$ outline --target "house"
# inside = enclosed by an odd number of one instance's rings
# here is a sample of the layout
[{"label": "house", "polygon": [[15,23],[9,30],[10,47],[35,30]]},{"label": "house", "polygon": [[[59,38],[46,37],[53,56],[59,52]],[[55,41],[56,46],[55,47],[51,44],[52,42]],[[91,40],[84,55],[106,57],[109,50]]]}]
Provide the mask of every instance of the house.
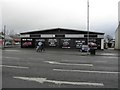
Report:
[{"label": "house", "polygon": [[21,41],[20,34],[17,34],[9,36],[13,39],[13,45],[20,45]]},{"label": "house", "polygon": [[0,46],[3,46],[5,42],[5,46],[10,45],[12,45],[13,41],[13,40],[9,35],[5,35],[5,37],[1,32],[0,35]]}]

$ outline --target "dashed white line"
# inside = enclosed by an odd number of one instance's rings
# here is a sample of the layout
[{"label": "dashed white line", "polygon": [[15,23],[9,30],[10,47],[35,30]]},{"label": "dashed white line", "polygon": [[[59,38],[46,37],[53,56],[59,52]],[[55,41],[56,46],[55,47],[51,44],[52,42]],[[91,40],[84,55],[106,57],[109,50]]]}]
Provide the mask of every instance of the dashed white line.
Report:
[{"label": "dashed white line", "polygon": [[3,67],[14,68],[26,69],[30,68],[28,67],[17,66],[14,66],[4,65],[0,65],[0,67]]},{"label": "dashed white line", "polygon": [[49,63],[49,64],[53,64],[64,65],[72,65],[85,66],[93,66],[93,64],[80,64],[68,63],[63,63],[52,61],[43,61]]},{"label": "dashed white line", "polygon": [[47,78],[37,78],[23,77],[14,77],[12,78],[19,79],[30,81],[34,81],[40,83],[48,82],[49,83],[62,84],[75,85],[82,85],[95,86],[101,86],[101,87],[105,85],[102,83],[97,83],[83,82],[75,82],[63,81],[51,80],[47,80]]},{"label": "dashed white line", "polygon": [[89,73],[97,73],[110,74],[118,74],[118,72],[114,72],[104,71],[93,71],[81,70],[71,70],[59,69],[52,69],[55,71],[68,72],[76,72]]},{"label": "dashed white line", "polygon": [[108,58],[113,59],[111,58],[118,59],[118,57],[116,56],[110,57],[112,56],[106,57],[108,56],[104,57],[101,58]]},{"label": "dashed white line", "polygon": [[112,55],[110,56],[114,55],[112,56],[117,55],[119,54],[111,53],[103,53],[100,55]]},{"label": "dashed white line", "polygon": [[19,52],[21,50],[5,50],[3,51],[8,51]]},{"label": "dashed white line", "polygon": [[13,59],[19,59],[21,58],[13,57],[3,57],[1,58]]}]

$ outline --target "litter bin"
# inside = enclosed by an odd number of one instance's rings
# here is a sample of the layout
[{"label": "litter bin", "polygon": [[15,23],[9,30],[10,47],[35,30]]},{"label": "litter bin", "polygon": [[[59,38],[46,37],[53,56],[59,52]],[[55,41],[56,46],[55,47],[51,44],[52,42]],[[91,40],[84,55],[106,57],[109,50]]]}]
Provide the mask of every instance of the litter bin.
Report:
[{"label": "litter bin", "polygon": [[90,54],[93,55],[95,55],[96,52],[94,48],[91,48],[90,50]]}]

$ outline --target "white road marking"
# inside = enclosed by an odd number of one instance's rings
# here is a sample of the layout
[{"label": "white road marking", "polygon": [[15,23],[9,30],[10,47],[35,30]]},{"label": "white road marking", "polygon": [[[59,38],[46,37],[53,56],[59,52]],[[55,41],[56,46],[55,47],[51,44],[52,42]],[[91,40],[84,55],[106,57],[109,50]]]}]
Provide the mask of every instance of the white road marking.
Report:
[{"label": "white road marking", "polygon": [[3,50],[6,51],[14,51],[17,52],[15,51],[19,52],[21,50]]},{"label": "white road marking", "polygon": [[93,66],[93,64],[77,64],[67,63],[63,63],[52,61],[43,61],[49,63],[49,64],[53,64],[64,65],[73,65],[86,66]]},{"label": "white road marking", "polygon": [[114,55],[112,56],[116,55],[115,56],[119,54],[111,53],[103,53],[100,55]]},{"label": "white road marking", "polygon": [[119,58],[117,56],[111,57],[112,56],[106,57],[108,56],[104,57],[101,58]]},{"label": "white road marking", "polygon": [[21,58],[13,57],[1,57],[3,58],[14,59],[19,59]]},{"label": "white road marking", "polygon": [[81,70],[70,70],[58,69],[52,69],[55,71],[68,72],[77,72],[90,73],[97,73],[110,74],[118,74],[118,72],[114,72],[104,71],[93,71]]},{"label": "white road marking", "polygon": [[3,67],[14,68],[26,69],[30,68],[28,67],[17,66],[14,66],[4,65],[0,65],[0,67]]},{"label": "white road marking", "polygon": [[20,79],[30,81],[34,81],[40,83],[48,82],[49,83],[62,84],[75,85],[82,85],[95,86],[104,86],[104,84],[102,83],[97,83],[83,82],[75,82],[63,81],[49,80],[46,79],[48,78],[37,78],[23,77],[12,77],[16,79]]},{"label": "white road marking", "polygon": [[101,63],[105,63],[109,61],[93,61],[96,62]]}]

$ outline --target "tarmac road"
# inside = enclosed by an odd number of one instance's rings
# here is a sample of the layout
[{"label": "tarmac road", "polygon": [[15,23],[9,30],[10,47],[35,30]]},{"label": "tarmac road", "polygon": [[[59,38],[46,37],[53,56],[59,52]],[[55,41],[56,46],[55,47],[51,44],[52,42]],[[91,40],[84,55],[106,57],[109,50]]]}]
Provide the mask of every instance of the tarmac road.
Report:
[{"label": "tarmac road", "polygon": [[43,52],[38,53],[33,49],[18,49],[16,48],[12,49],[8,49],[8,48],[2,51],[2,65],[0,65],[1,68],[2,66],[2,87],[5,88],[118,88],[118,58],[117,56],[109,55],[110,56],[100,55],[95,56],[87,55],[79,55],[80,52],[73,50],[54,50],[50,49]]}]

